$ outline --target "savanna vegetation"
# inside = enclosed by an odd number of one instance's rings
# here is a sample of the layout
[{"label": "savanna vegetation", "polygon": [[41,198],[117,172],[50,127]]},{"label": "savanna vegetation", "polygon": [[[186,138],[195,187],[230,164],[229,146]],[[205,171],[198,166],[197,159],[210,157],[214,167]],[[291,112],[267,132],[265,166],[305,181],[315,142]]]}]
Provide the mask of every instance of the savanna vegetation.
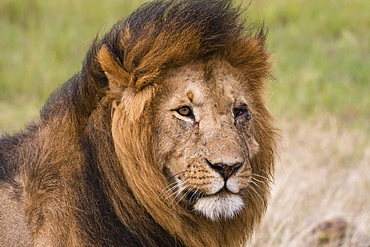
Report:
[{"label": "savanna vegetation", "polygon": [[[271,202],[259,235],[255,237],[253,246],[299,246],[304,231],[324,218],[343,217],[350,225],[353,233],[345,240],[348,246],[369,246],[357,240],[370,233],[370,72],[370,0],[329,0],[325,1],[281,0],[259,0],[251,2],[247,12],[249,22],[263,22],[268,29],[268,48],[272,53],[272,60],[275,64],[271,81],[270,106],[282,131],[281,153],[276,172]],[[1,0],[0,5],[0,132],[14,132],[20,130],[30,121],[37,121],[38,111],[49,94],[79,70],[85,53],[96,35],[102,35],[118,20],[126,16],[144,1],[134,0],[81,1]]]}]

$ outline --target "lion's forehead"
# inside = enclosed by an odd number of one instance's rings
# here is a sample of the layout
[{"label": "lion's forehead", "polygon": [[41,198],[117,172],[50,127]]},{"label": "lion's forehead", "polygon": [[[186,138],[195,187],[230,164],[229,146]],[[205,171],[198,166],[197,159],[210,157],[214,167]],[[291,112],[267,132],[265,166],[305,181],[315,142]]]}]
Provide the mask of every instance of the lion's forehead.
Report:
[{"label": "lion's forehead", "polygon": [[204,66],[198,65],[187,65],[171,71],[164,81],[166,88],[169,88],[171,93],[167,103],[173,104],[173,107],[177,107],[182,104],[192,103],[194,106],[201,107],[208,105],[212,105],[219,109],[228,108],[237,101],[245,101],[244,94],[245,94],[240,80],[238,77],[226,62],[220,63],[214,66],[211,71],[205,71]]}]

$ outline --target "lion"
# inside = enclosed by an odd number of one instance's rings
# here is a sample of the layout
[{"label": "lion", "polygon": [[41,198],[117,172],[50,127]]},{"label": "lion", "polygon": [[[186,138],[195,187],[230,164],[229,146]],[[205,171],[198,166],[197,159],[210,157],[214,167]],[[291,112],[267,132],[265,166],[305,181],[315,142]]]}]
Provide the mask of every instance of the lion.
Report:
[{"label": "lion", "polygon": [[240,9],[227,0],[209,1],[205,0],[171,1],[159,0],[143,5],[124,20],[119,22],[100,40],[95,41],[88,52],[80,72],[70,79],[48,99],[40,113],[40,120],[32,124],[24,132],[1,137],[0,146],[0,246],[239,246],[246,243],[255,232],[266,209],[273,175],[278,133],[274,120],[266,105],[266,82],[271,76],[271,64],[265,47],[266,39],[264,27],[256,28],[246,25]]}]

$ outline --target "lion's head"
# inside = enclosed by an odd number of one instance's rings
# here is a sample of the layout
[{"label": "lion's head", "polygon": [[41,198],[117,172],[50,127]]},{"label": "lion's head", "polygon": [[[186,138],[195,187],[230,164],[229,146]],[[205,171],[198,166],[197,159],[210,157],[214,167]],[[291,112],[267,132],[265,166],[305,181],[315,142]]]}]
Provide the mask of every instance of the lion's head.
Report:
[{"label": "lion's head", "polygon": [[[183,1],[155,2],[144,6],[132,15],[123,23],[118,24],[105,38],[98,53],[98,60],[109,82],[109,97],[112,101],[112,134],[117,155],[121,165],[113,173],[122,175],[139,204],[143,206],[158,224],[189,246],[228,244],[237,243],[250,237],[266,208],[274,161],[276,134],[272,118],[265,105],[265,86],[263,80],[269,76],[270,66],[267,53],[264,48],[265,38],[262,30],[256,34],[246,29],[238,10],[232,7],[230,1]],[[120,207],[125,199],[114,195],[112,199],[119,214],[125,214]],[[110,185],[112,191],[119,192],[119,188],[112,184],[120,184],[119,179]],[[135,21],[140,20],[140,25]]]},{"label": "lion's head", "polygon": [[162,193],[168,203],[183,205],[198,214],[204,215],[211,220],[222,220],[235,218],[245,206],[244,198],[246,193],[254,193],[250,184],[252,177],[252,160],[259,150],[259,145],[255,139],[254,112],[253,100],[248,94],[248,87],[244,83],[239,71],[235,69],[226,61],[216,59],[209,61],[186,65],[169,72],[163,81],[163,85],[154,104],[154,116],[153,127],[155,139],[153,152],[158,156],[156,164],[165,175],[170,185]]}]

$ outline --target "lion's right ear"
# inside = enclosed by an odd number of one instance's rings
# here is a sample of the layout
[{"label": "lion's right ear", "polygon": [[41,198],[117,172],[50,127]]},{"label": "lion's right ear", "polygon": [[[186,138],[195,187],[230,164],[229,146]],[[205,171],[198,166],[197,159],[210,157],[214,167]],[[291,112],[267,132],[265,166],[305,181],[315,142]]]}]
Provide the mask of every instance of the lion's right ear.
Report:
[{"label": "lion's right ear", "polygon": [[130,82],[131,78],[130,74],[121,67],[112,57],[108,49],[105,45],[103,45],[98,53],[98,60],[103,70],[104,70],[105,74],[109,81],[109,88],[112,93],[117,94],[117,96],[121,97],[124,90],[124,89],[128,87]]}]

